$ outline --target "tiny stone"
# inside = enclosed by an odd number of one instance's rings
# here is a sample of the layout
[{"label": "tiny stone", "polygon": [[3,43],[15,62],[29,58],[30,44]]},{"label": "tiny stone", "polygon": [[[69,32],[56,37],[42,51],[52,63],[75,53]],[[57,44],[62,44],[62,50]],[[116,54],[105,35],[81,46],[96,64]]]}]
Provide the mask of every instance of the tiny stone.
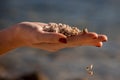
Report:
[{"label": "tiny stone", "polygon": [[91,63],[90,68],[91,69],[93,69],[93,65]]},{"label": "tiny stone", "polygon": [[83,31],[83,33],[88,33],[88,32],[87,28],[84,28]]},{"label": "tiny stone", "polygon": [[88,74],[91,76],[93,76],[93,71],[89,71]]},{"label": "tiny stone", "polygon": [[87,72],[88,71],[93,69],[93,65],[92,64],[88,66],[86,68]]}]

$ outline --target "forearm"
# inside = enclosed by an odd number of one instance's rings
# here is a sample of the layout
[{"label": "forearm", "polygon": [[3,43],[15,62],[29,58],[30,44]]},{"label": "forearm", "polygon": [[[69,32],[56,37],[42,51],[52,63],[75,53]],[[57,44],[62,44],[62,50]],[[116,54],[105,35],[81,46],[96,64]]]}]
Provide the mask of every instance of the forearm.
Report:
[{"label": "forearm", "polygon": [[13,32],[15,32],[13,28],[14,27],[10,27],[5,29],[4,29],[0,31],[0,55],[3,54],[4,54],[9,51],[13,49],[18,47],[19,45],[17,40],[16,42],[17,39],[15,37],[15,33]]}]

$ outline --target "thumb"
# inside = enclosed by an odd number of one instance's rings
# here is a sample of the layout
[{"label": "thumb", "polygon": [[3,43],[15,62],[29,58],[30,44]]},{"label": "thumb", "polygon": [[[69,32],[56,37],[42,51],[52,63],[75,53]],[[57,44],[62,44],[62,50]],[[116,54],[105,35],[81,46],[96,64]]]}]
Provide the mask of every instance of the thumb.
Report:
[{"label": "thumb", "polygon": [[64,35],[59,33],[51,32],[43,32],[42,36],[41,37],[41,41],[47,43],[67,43],[67,37]]}]

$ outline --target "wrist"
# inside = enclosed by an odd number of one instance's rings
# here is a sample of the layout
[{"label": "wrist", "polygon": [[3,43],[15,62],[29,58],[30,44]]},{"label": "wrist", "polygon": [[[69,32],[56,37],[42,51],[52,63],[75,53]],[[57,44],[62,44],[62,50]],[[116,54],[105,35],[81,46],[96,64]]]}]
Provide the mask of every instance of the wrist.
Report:
[{"label": "wrist", "polygon": [[16,27],[14,26],[7,28],[0,31],[0,54],[2,54],[8,51],[16,48],[22,46],[22,45],[19,40],[19,38],[17,38],[16,29]]}]

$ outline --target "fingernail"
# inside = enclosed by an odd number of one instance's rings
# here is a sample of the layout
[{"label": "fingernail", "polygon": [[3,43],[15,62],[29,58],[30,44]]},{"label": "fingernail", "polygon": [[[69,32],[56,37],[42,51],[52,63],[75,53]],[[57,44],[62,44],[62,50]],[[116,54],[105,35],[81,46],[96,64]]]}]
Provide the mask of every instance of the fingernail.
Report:
[{"label": "fingernail", "polygon": [[97,36],[93,36],[93,39],[97,39],[99,37]]},{"label": "fingernail", "polygon": [[101,47],[100,44],[99,46],[95,46],[97,47]]},{"label": "fingernail", "polygon": [[93,39],[97,39],[97,37],[93,37]]},{"label": "fingernail", "polygon": [[108,40],[104,40],[101,42],[106,42]]},{"label": "fingernail", "polygon": [[67,39],[63,38],[61,38],[60,37],[59,42],[66,43],[67,43]]}]

